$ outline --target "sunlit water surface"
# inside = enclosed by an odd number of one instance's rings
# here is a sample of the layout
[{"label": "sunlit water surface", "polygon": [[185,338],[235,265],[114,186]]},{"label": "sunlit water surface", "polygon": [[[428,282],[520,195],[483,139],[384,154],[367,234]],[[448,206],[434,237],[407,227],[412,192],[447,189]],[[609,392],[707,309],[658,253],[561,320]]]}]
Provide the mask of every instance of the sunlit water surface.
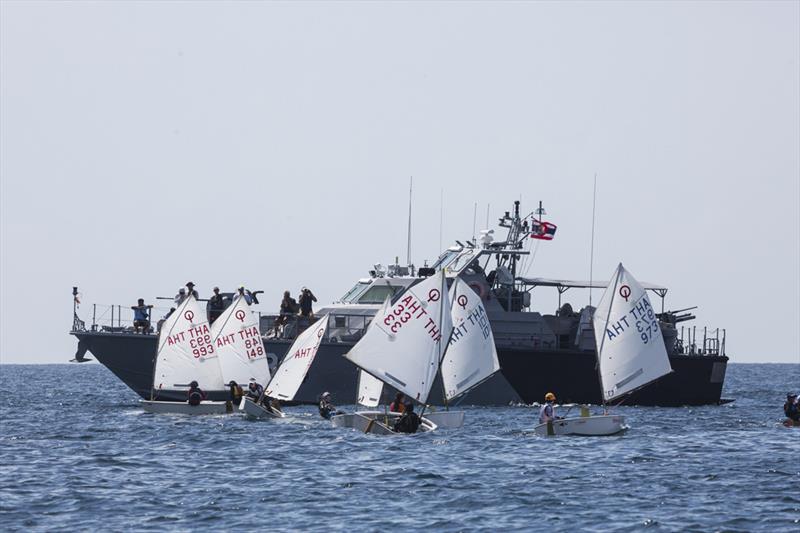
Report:
[{"label": "sunlit water surface", "polygon": [[781,427],[784,393],[800,386],[800,365],[729,365],[724,395],[737,401],[723,406],[675,408],[621,407],[615,411],[627,416],[631,430],[622,436],[602,438],[540,438],[529,434],[539,410],[531,407],[467,408],[467,422],[461,430],[387,438],[333,428],[310,407],[288,408],[286,420],[254,422],[235,416],[205,417],[156,416],[142,413],[137,397],[101,365],[0,366],[0,526],[4,529],[161,529],[370,530],[402,529],[469,530],[595,530],[800,531],[800,430]]}]

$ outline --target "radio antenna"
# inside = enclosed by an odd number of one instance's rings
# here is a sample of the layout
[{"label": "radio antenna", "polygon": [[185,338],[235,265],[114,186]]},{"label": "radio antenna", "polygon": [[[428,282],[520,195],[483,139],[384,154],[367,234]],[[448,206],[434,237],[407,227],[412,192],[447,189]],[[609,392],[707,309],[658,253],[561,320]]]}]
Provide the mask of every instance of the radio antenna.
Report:
[{"label": "radio antenna", "polygon": [[409,192],[409,201],[408,224],[407,249],[407,265],[411,264],[410,254],[411,236],[411,227],[412,205],[412,196],[413,180],[413,176],[410,177]]},{"label": "radio antenna", "polygon": [[592,304],[592,299],[593,271],[593,253],[595,234],[595,217],[596,195],[597,173],[594,174],[593,199],[592,221],[591,232],[590,259],[590,269],[589,276],[590,280],[589,295],[589,306],[593,305]]}]

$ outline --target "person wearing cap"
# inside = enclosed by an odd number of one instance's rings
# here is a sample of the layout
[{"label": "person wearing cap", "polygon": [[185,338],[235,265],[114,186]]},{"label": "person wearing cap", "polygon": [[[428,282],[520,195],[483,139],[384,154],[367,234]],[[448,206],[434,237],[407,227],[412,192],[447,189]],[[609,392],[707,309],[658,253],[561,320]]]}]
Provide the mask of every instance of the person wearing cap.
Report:
[{"label": "person wearing cap", "polygon": [[225,308],[223,296],[219,291],[219,287],[213,287],[213,294],[209,300],[208,307],[209,323],[212,323],[221,315]]},{"label": "person wearing cap", "polygon": [[206,399],[206,393],[200,389],[197,381],[191,381],[189,390],[187,393],[187,400],[190,405],[196,406],[200,404],[200,402]]},{"label": "person wearing cap", "polygon": [[554,403],[556,399],[556,397],[552,392],[548,392],[545,396],[545,404],[540,408],[539,423],[542,424],[552,422],[556,420]]},{"label": "person wearing cap", "polygon": [[414,411],[414,406],[412,400],[407,400],[404,405],[403,413],[396,421],[393,428],[395,432],[404,433],[416,433],[418,430],[421,423],[421,418]]},{"label": "person wearing cap", "polygon": [[300,292],[299,301],[300,311],[300,315],[304,317],[313,317],[312,302],[317,302],[317,299],[309,289],[305,287],[303,287]]},{"label": "person wearing cap", "polygon": [[190,281],[186,283],[187,292],[187,295],[193,295],[195,299],[199,299],[199,295],[197,291],[194,288],[194,282]]},{"label": "person wearing cap", "polygon": [[798,398],[797,394],[791,393],[787,393],[787,399],[783,407],[785,416],[790,420],[796,425],[800,422],[800,405],[798,405]]},{"label": "person wearing cap", "polygon": [[153,306],[144,304],[144,299],[140,298],[139,297],[137,306],[132,306],[131,308],[134,312],[134,319],[133,324],[135,332],[147,333],[150,328],[150,318],[149,313]]},{"label": "person wearing cap", "polygon": [[186,298],[186,292],[185,288],[181,287],[175,296],[174,299],[175,306],[178,307],[181,305]]},{"label": "person wearing cap", "polygon": [[264,392],[263,386],[257,382],[255,378],[250,378],[248,386],[247,397],[252,399],[256,403],[261,400]]},{"label": "person wearing cap", "polygon": [[326,391],[320,396],[319,405],[319,412],[321,417],[325,419],[329,419],[333,416],[339,414],[343,414],[343,412],[338,410],[332,402],[331,393]]}]

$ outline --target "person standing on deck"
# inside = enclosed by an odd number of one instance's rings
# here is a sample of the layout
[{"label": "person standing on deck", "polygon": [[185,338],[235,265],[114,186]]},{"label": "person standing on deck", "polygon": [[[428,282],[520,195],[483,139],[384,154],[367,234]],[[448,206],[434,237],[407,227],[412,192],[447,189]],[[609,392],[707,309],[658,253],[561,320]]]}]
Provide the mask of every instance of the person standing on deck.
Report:
[{"label": "person standing on deck", "polygon": [[300,315],[304,317],[313,317],[312,302],[317,302],[317,299],[309,289],[304,286],[301,290],[299,298]]},{"label": "person standing on deck", "polygon": [[552,422],[556,420],[554,403],[556,399],[556,397],[552,392],[548,392],[545,396],[545,404],[540,408],[539,423],[542,424]]},{"label": "person standing on deck", "polygon": [[223,312],[225,308],[223,296],[220,293],[219,287],[213,287],[213,294],[209,300],[209,323],[213,323]]},{"label": "person standing on deck", "polygon": [[194,283],[191,281],[186,283],[187,293],[187,295],[193,295],[195,299],[199,299],[199,295],[197,291],[195,290],[194,289]]},{"label": "person standing on deck", "polygon": [[175,296],[174,299],[174,303],[176,308],[179,307],[186,298],[186,292],[185,288],[180,288],[178,292]]}]

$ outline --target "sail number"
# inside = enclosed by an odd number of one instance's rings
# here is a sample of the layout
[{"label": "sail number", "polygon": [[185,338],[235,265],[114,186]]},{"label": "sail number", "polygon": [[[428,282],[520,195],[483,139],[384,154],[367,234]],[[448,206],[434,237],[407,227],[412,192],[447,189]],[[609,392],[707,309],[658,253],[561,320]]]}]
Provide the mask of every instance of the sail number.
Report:
[{"label": "sail number", "polygon": [[190,347],[195,358],[201,358],[199,357],[210,355],[214,353],[214,348],[211,342],[211,338],[209,334],[198,336],[194,338],[190,339]]},{"label": "sail number", "polygon": [[636,320],[635,324],[638,332],[644,344],[648,344],[652,340],[657,337],[660,332],[660,327],[657,319],[652,309],[653,308],[648,308],[646,313],[641,315],[639,320]]},{"label": "sail number", "polygon": [[262,344],[256,339],[248,339],[244,341],[247,354],[249,358],[254,359],[260,356],[264,355],[264,350]]}]

